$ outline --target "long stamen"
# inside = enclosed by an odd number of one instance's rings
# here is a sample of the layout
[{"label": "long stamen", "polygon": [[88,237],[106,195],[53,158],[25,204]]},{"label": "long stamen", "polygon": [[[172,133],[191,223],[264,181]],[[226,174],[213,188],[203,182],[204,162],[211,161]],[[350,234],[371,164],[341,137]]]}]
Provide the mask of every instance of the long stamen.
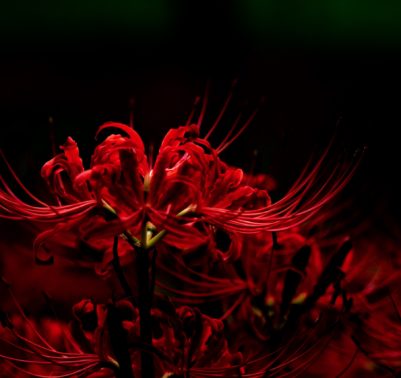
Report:
[{"label": "long stamen", "polygon": [[162,271],[169,273],[169,275],[176,278],[186,284],[192,285],[195,288],[205,288],[205,290],[214,290],[218,288],[222,288],[233,285],[233,280],[228,279],[224,278],[219,279],[215,282],[208,282],[201,278],[197,280],[193,279],[188,275],[180,273],[174,269],[166,268],[162,263],[158,263],[158,268]]},{"label": "long stamen", "polygon": [[56,350],[42,337],[42,336],[33,325],[31,321],[28,319],[20,305],[16,299],[10,288],[9,287],[9,292],[20,314],[31,329],[43,344],[53,352]]},{"label": "long stamen", "polygon": [[207,82],[205,90],[201,111],[197,122],[197,126],[200,128],[202,124],[206,111],[208,100],[208,96],[210,83],[208,82]]},{"label": "long stamen", "polygon": [[19,371],[20,371],[30,376],[41,378],[61,378],[77,376],[82,376],[83,373],[88,373],[92,371],[96,368],[100,366],[98,362],[90,364],[89,364],[83,368],[79,369],[63,374],[55,375],[53,374],[49,375],[45,375],[34,373],[31,371],[26,370],[15,364],[10,361],[6,362],[10,364]]},{"label": "long stamen", "polygon": [[[322,207],[341,191],[346,184],[348,183],[360,162],[361,155],[358,160],[349,167],[341,168],[338,175],[330,175],[331,180],[323,184],[323,190],[319,189],[308,198],[307,196],[311,190],[310,181],[301,180],[298,188],[294,189],[294,192],[302,193],[302,197],[306,197],[306,201],[298,207],[300,202],[299,198],[294,198],[294,193],[289,193],[281,200],[267,207],[254,210],[239,210],[233,211],[225,209],[205,207],[201,209],[205,215],[206,219],[210,222],[233,232],[248,233],[256,233],[263,230],[278,231],[285,230],[303,223],[311,217]],[[316,173],[314,173],[313,178],[314,185],[316,185]],[[306,186],[308,190],[304,192]]]},{"label": "long stamen", "polygon": [[233,90],[236,85],[237,81],[235,80],[232,85],[231,89],[225,101],[221,110],[216,119],[214,123],[204,138],[206,140],[209,138],[217,127],[225,113],[228,107],[233,95]]},{"label": "long stamen", "polygon": [[241,305],[245,298],[245,294],[241,296],[225,311],[225,312],[219,319],[222,321],[226,319],[235,311],[237,307]]},{"label": "long stamen", "polygon": [[129,100],[129,125],[131,129],[134,129],[134,116],[135,102],[135,98],[133,97],[132,96]]},{"label": "long stamen", "polygon": [[196,97],[193,104],[191,112],[186,122],[186,126],[190,125],[193,119],[195,111],[197,106],[200,101],[200,96],[196,96]]},{"label": "long stamen", "polygon": [[237,127],[241,118],[242,114],[241,112],[236,118],[231,126],[231,127],[227,134],[216,149],[216,153],[218,154],[221,147],[225,145],[225,144],[229,139]]},{"label": "long stamen", "polygon": [[243,133],[253,120],[255,117],[258,111],[258,109],[256,109],[251,115],[248,119],[235,135],[229,140],[223,144],[219,146],[216,150],[218,154],[219,154],[225,150],[227,148]]},{"label": "long stamen", "polygon": [[[44,206],[48,206],[47,204],[39,199],[31,193],[21,181],[16,173],[6,158],[3,152],[0,149],[0,154],[8,169],[12,175],[12,176],[23,191],[32,199],[39,204]],[[2,184],[7,188],[5,189],[9,188],[5,182],[1,177],[1,180]]]}]

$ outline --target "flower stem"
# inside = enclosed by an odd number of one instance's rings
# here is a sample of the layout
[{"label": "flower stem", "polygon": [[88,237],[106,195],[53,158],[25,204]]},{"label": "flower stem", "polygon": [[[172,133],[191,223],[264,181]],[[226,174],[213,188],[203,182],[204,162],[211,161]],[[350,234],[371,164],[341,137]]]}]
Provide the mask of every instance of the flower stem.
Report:
[{"label": "flower stem", "polygon": [[125,331],[122,326],[122,320],[120,316],[113,305],[109,305],[108,310],[107,321],[112,349],[119,366],[119,368],[115,370],[116,376],[118,378],[134,378],[127,340]]},{"label": "flower stem", "polygon": [[113,246],[113,257],[112,264],[117,277],[123,290],[127,298],[128,299],[135,305],[136,305],[134,295],[133,297],[132,291],[124,274],[123,270],[121,266],[119,257],[118,252],[118,236],[115,236]]},{"label": "flower stem", "polygon": [[[151,347],[152,343],[152,325],[151,310],[153,293],[151,291],[151,287],[149,273],[150,264],[149,257],[150,250],[139,247],[137,247],[136,250],[137,265],[136,263],[137,271],[138,303],[140,318],[140,342]],[[154,378],[154,365],[152,353],[143,350],[141,353],[141,374],[142,378]]]}]

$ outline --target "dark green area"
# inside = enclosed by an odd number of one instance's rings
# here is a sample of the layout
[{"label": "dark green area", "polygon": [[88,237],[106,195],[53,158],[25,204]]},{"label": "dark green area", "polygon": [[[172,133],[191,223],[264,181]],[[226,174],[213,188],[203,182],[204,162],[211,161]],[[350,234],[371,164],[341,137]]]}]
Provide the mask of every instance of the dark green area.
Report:
[{"label": "dark green area", "polygon": [[315,0],[305,1],[297,0],[289,2],[274,0],[146,0],[116,1],[95,0],[45,1],[17,1],[0,7],[0,40],[10,42],[37,42],[78,41],[82,38],[121,40],[129,41],[148,37],[163,40],[172,35],[176,40],[203,37],[211,42],[220,35],[224,35],[226,39],[244,38],[248,41],[265,41],[281,44],[289,44],[346,42],[385,43],[401,42],[401,2],[363,0]]},{"label": "dark green area", "polygon": [[301,42],[343,42],[389,43],[401,41],[401,2],[362,0],[337,0],[303,1],[298,0],[290,2],[269,0],[238,0],[238,11],[237,17],[240,27],[249,30],[254,37],[261,38],[269,38],[273,40],[289,40]]},{"label": "dark green area", "polygon": [[104,36],[108,34],[112,36],[118,35],[129,38],[139,32],[154,33],[163,33],[169,25],[171,13],[166,0],[143,0],[121,1],[90,0],[82,1],[73,0],[69,1],[37,1],[15,2],[2,6],[0,13],[0,25],[1,39],[8,41],[23,39],[28,40],[51,40],[59,38],[72,38]]}]

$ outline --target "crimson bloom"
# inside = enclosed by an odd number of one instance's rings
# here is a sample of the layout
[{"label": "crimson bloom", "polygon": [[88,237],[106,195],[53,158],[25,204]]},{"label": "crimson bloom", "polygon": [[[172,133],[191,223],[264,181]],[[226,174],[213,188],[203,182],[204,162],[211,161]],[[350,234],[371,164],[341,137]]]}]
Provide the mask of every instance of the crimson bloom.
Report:
[{"label": "crimson bloom", "polygon": [[98,131],[98,135],[109,130],[117,130],[120,134],[112,134],[97,146],[93,155],[90,169],[84,169],[77,145],[70,137],[62,147],[63,152],[42,166],[42,175],[49,185],[58,205],[47,204],[33,196],[14,175],[18,183],[35,203],[31,205],[18,198],[3,179],[3,188],[0,192],[0,216],[9,219],[17,219],[50,224],[51,228],[39,235],[35,243],[38,260],[48,261],[49,248],[45,243],[54,238],[57,244],[72,248],[83,242],[96,250],[107,251],[111,257],[113,235],[123,235],[123,241],[120,245],[121,252],[128,248],[128,243],[149,248],[160,240],[181,250],[193,248],[208,242],[217,228],[233,234],[248,234],[263,231],[276,231],[288,229],[306,221],[333,197],[344,186],[351,176],[355,166],[340,164],[326,177],[322,177],[323,156],[312,170],[304,172],[286,195],[279,201],[272,203],[266,190],[250,186],[241,169],[230,167],[220,159],[221,146],[214,150],[206,139],[200,137],[199,125],[184,126],[169,131],[162,142],[154,166],[148,163],[142,140],[132,128],[118,123],[106,123]]}]

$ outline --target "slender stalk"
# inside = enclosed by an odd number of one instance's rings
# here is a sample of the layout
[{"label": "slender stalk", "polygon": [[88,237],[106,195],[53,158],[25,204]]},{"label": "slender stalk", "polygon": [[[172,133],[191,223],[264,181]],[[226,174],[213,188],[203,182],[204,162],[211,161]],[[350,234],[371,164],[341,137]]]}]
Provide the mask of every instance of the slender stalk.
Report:
[{"label": "slender stalk", "polygon": [[113,249],[113,257],[112,264],[117,277],[124,292],[127,298],[135,305],[136,305],[134,296],[133,295],[131,288],[128,283],[128,281],[127,281],[120,263],[120,261],[118,253],[118,236],[115,236],[114,240]]},{"label": "slender stalk", "polygon": [[126,333],[122,325],[122,320],[119,314],[114,305],[109,305],[108,310],[107,321],[112,349],[119,366],[119,369],[115,369],[116,377],[119,378],[134,378],[134,374],[133,374],[128,342],[126,337]]},{"label": "slender stalk", "polygon": [[[140,342],[145,345],[152,346],[152,325],[151,310],[153,293],[151,291],[151,282],[149,274],[150,263],[149,258],[151,251],[138,246],[136,249],[136,257],[138,297],[138,303],[140,318]],[[154,367],[153,354],[143,350],[141,352],[141,374],[142,378],[154,378]]]},{"label": "slender stalk", "polygon": [[152,252],[151,265],[151,278],[150,291],[151,301],[153,301],[154,293],[156,278],[156,267],[157,253],[157,249],[153,248]]}]

